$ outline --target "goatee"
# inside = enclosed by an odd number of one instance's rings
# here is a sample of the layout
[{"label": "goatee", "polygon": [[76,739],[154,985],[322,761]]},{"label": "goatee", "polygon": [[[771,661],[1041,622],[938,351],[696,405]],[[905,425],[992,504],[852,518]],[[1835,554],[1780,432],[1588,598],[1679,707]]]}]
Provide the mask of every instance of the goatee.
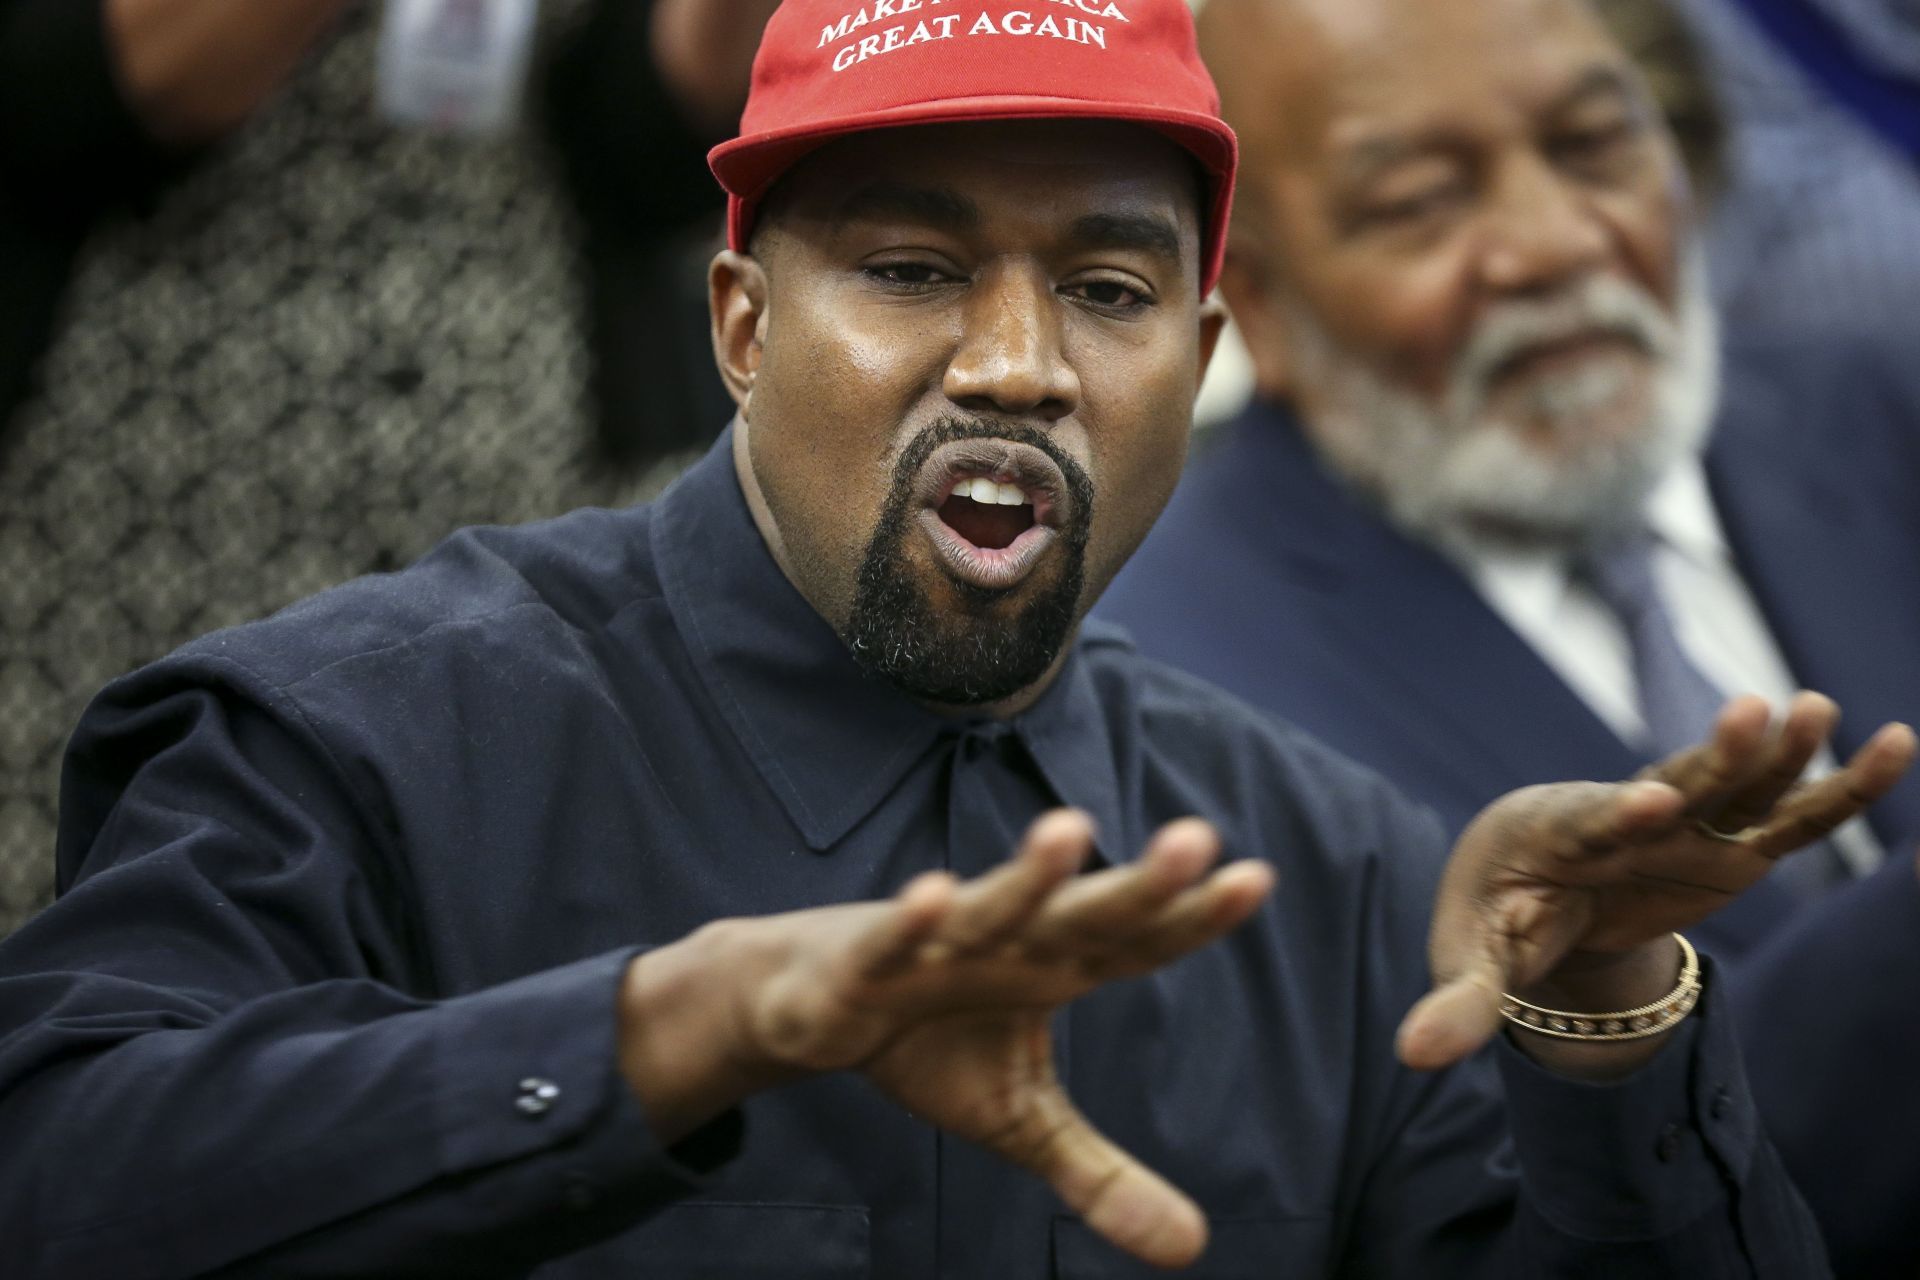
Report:
[{"label": "goatee", "polygon": [[[842,635],[857,663],[866,671],[921,701],[953,706],[976,706],[1008,699],[1044,677],[1077,625],[1085,579],[1085,557],[1093,516],[1093,490],[1089,477],[1048,435],[1030,428],[974,418],[946,417],[926,428],[909,443],[896,465],[888,498],[858,570],[855,594]],[[1034,583],[1035,597],[1012,617],[996,616],[994,607],[1005,595],[956,581],[946,584],[959,605],[942,609],[917,581],[906,555],[917,478],[934,450],[956,441],[979,438],[998,439],[1027,445],[1046,453],[1063,474],[1071,499],[1069,524],[1057,530],[1055,562],[1046,580]]]}]

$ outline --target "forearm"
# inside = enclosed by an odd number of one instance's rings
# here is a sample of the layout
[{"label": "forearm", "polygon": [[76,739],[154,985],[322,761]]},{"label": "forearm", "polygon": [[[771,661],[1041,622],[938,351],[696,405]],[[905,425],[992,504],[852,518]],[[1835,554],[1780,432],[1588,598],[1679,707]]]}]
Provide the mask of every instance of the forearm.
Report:
[{"label": "forearm", "polygon": [[1747,1085],[1728,1012],[1710,971],[1702,1004],[1650,1061],[1628,1077],[1605,1084],[1574,1081],[1542,1069],[1507,1044],[1499,1053],[1509,1116],[1521,1167],[1521,1197],[1510,1240],[1514,1274],[1613,1274],[1749,1276],[1780,1280],[1829,1274],[1819,1233],[1764,1134]]},{"label": "forearm", "polygon": [[[11,1019],[30,1001],[53,999],[60,1009],[9,1036],[0,1065],[0,1148],[29,1155],[0,1163],[0,1237],[25,1244],[29,1276],[145,1274],[156,1257],[183,1275],[250,1260],[261,1269],[328,1273],[328,1259],[385,1274],[514,1274],[623,1228],[699,1184],[698,1174],[667,1153],[615,1071],[613,1003],[629,957],[612,954],[434,1005],[369,982],[336,982],[274,994],[217,1014],[196,1007],[204,1000],[112,980],[80,979],[61,994],[51,978],[19,978],[0,985],[0,1004]],[[596,1197],[589,1209],[568,1201],[584,1184]],[[551,1083],[550,1097],[527,1090],[523,1081]]]},{"label": "forearm", "polygon": [[669,1151],[618,1070],[617,1006],[637,946],[575,959],[559,940],[454,977],[445,954],[421,943],[404,853],[391,848],[379,801],[366,801],[328,766],[328,755],[283,695],[224,657],[189,682],[162,666],[116,683],[93,704],[67,755],[64,897],[0,945],[0,1210],[1,1253],[31,1258],[7,1277],[243,1275],[523,1275],[545,1260],[614,1233],[703,1184],[702,1171],[731,1155],[722,1123]]},{"label": "forearm", "polygon": [[292,73],[305,53],[352,0],[104,0],[110,43],[129,103],[154,137],[169,143],[194,144],[214,140],[245,121]]}]

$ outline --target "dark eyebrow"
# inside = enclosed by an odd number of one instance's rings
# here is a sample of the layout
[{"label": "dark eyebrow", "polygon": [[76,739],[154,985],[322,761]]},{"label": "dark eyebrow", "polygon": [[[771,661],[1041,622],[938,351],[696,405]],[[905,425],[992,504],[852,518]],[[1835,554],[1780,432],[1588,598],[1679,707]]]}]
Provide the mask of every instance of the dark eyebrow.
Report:
[{"label": "dark eyebrow", "polygon": [[1097,213],[1085,215],[1075,220],[1070,229],[1069,240],[1077,245],[1101,249],[1142,251],[1159,255],[1177,261],[1182,253],[1178,231],[1171,221],[1160,215]]},{"label": "dark eyebrow", "polygon": [[973,230],[981,221],[980,210],[970,199],[949,188],[923,186],[881,179],[859,187],[840,203],[836,212],[841,221],[899,219],[928,225],[952,232]]}]

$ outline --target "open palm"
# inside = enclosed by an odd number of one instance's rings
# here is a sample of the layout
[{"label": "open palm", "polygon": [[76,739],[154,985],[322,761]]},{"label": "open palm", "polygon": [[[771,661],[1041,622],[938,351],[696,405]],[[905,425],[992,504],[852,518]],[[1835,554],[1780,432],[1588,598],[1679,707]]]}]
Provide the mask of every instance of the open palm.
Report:
[{"label": "open palm", "polygon": [[858,1069],[915,1115],[1041,1175],[1094,1230],[1149,1261],[1172,1266],[1191,1260],[1205,1244],[1205,1222],[1193,1203],[1095,1130],[1073,1105],[1055,1075],[1049,1022],[1057,1008],[1109,980],[1145,973],[1216,939],[1248,917],[1272,886],[1272,871],[1262,863],[1239,863],[1209,874],[1220,847],[1212,828],[1194,819],[1168,824],[1134,864],[1078,876],[1092,846],[1092,828],[1083,814],[1060,810],[1037,821],[1016,858],[986,876],[963,884],[940,872],[920,877],[889,902],[821,909],[753,922],[795,931],[792,959],[741,1014],[745,1036],[758,1053],[800,1072]]}]

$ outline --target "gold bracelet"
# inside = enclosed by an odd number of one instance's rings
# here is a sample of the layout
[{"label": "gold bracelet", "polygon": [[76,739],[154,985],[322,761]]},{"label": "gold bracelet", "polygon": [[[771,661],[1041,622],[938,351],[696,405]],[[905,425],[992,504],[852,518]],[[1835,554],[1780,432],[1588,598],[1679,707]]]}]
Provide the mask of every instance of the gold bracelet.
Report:
[{"label": "gold bracelet", "polygon": [[1615,1042],[1641,1039],[1666,1031],[1686,1017],[1696,1007],[1702,989],[1698,956],[1694,948],[1682,934],[1673,934],[1684,955],[1675,988],[1656,1002],[1623,1011],[1608,1013],[1584,1013],[1545,1009],[1503,992],[1501,1014],[1509,1021],[1531,1033],[1569,1040],[1592,1042]]}]

